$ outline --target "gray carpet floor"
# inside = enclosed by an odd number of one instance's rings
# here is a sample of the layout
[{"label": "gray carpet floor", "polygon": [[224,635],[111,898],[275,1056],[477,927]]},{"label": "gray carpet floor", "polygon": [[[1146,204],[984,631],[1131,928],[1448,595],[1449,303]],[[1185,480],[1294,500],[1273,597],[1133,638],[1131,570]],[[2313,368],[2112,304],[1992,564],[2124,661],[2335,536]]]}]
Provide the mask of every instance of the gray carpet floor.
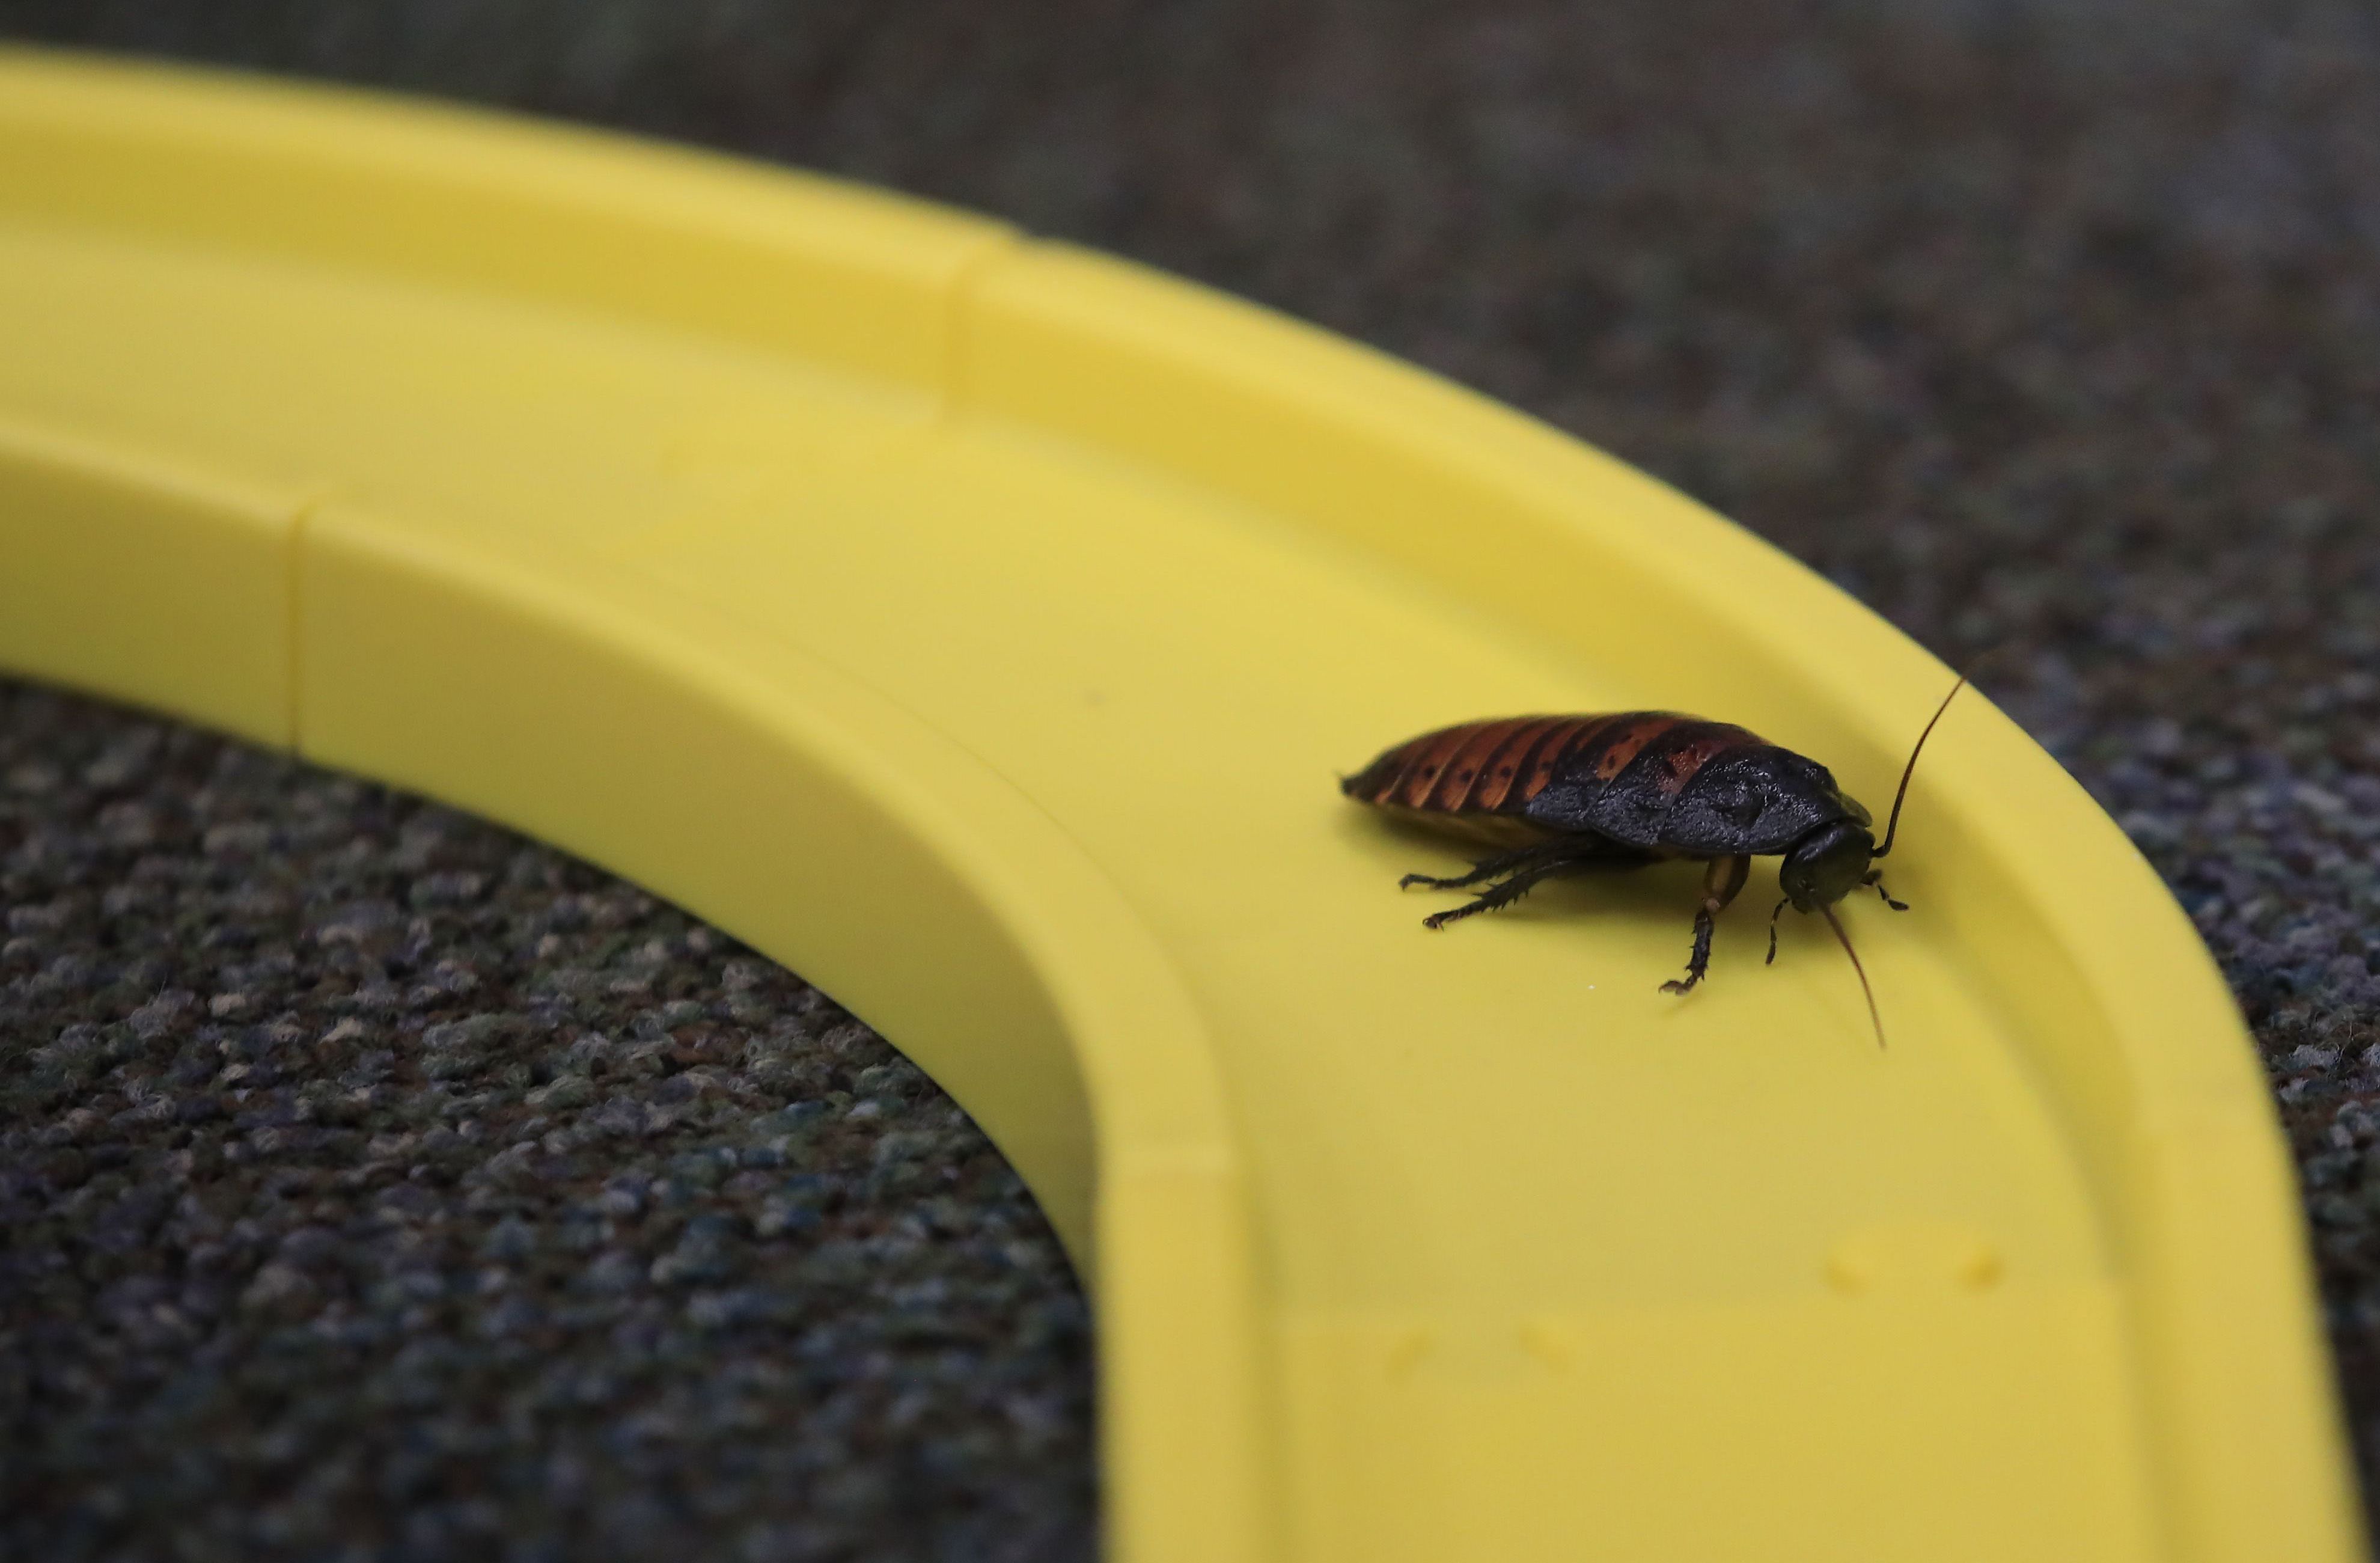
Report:
[{"label": "gray carpet floor", "polygon": [[1087,1313],[1056,1242],[1019,1180],[965,1116],[886,1044],[803,982],[634,888],[479,821],[205,734],[49,691],[0,683],[0,1554],[14,1558],[1087,1557],[1095,1522]]},{"label": "gray carpet floor", "polygon": [[[1678,483],[1807,560],[1953,662],[2001,652],[1987,688],[2104,801],[2192,912],[2252,1022],[2298,1157],[2344,1394],[2367,1468],[2380,1446],[2380,15],[2325,0],[1669,0],[1658,5],[864,0],[423,0],[317,6],[288,0],[0,0],[0,35],[104,45],[415,90],[675,137],[892,185],[1158,263],[1378,344],[1534,411]],[[1083,1305],[1029,1202],[960,1115],[821,995],[634,891],[488,827],[150,720],[18,688],[0,696],[0,1197],[8,1201],[0,1298],[0,1548],[23,1557],[1075,1557],[1088,1549],[1094,1501]]]}]

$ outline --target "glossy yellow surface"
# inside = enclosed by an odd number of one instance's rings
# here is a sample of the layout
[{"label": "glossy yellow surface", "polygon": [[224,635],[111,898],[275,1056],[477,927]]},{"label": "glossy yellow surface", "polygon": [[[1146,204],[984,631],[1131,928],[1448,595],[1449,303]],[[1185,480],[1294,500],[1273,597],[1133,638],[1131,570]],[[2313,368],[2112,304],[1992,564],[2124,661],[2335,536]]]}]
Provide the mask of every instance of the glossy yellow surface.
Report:
[{"label": "glossy yellow surface", "polygon": [[1878,1052],[1853,978],[1818,924],[1790,922],[1777,966],[1759,967],[1773,862],[1721,926],[1712,981],[1683,1002],[1655,991],[1686,953],[1693,867],[1545,889],[1521,910],[1431,936],[1396,875],[1458,861],[1342,801],[1333,776],[1421,727],[1511,712],[1664,705],[1730,718],[1823,760],[1875,807],[1949,676],[1896,632],[1787,559],[1653,481],[1505,409],[1342,342],[1173,281],[918,204],[663,148],[324,92],[20,55],[0,56],[0,664],[208,721],[506,821],[640,880],[820,982],[935,1074],[1012,1155],[1071,1246],[1099,1308],[1111,1553],[1119,1559],[2336,1559],[2361,1555],[2285,1155],[2242,1028],[2192,929],[2112,823],[1986,701],[1963,696],[1933,740],[1893,865],[1912,915],[1849,903],[1892,1040]]}]

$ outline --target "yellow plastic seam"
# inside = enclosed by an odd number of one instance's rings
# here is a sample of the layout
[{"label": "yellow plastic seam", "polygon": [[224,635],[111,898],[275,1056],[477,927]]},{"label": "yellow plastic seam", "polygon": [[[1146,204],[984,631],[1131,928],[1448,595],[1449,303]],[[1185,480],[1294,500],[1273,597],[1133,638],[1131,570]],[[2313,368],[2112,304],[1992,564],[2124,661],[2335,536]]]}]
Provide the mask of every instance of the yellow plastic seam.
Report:
[{"label": "yellow plastic seam", "polygon": [[[273,81],[135,67],[63,53],[0,48],[0,186],[12,211],[209,247],[269,253],[652,323],[816,361],[835,370],[924,389],[942,381],[946,321],[917,307],[978,252],[1011,242],[1006,226],[801,174],[770,171],[689,149],[543,126],[531,135],[511,116],[333,93]],[[791,183],[808,199],[790,214],[782,191]],[[289,135],[293,116],[313,121],[313,133]]]}]

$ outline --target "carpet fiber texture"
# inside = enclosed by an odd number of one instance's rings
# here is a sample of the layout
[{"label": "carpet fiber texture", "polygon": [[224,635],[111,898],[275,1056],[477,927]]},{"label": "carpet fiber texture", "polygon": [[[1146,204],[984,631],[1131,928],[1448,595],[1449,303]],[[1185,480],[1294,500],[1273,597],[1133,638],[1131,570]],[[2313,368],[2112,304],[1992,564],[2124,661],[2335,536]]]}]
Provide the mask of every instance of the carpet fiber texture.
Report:
[{"label": "carpet fiber texture", "polygon": [[881,1040],[797,979],[632,887],[480,822],[207,735],[26,686],[0,683],[0,1555],[18,1557],[1083,1557],[1092,1549],[1088,1318],[1054,1238],[1014,1173],[959,1110]]},{"label": "carpet fiber texture", "polygon": [[[1158,263],[1372,342],[1524,407],[1676,482],[1810,562],[1953,662],[1999,653],[1985,684],[2118,817],[2192,913],[2251,1020],[2298,1156],[2345,1398],[2367,1467],[2380,1443],[2380,17],[2328,0],[1667,0],[1661,5],[883,0],[377,0],[329,7],[285,0],[0,0],[0,31],[442,93],[697,141],[892,185]],[[619,1557],[1064,1556],[1087,1547],[1092,1500],[1082,1308],[1043,1228],[964,1120],[827,1001],[633,892],[476,824],[149,722],[19,690],[7,695],[0,817],[7,1224],[6,1546],[26,1556],[533,1554],[594,1533]]]}]

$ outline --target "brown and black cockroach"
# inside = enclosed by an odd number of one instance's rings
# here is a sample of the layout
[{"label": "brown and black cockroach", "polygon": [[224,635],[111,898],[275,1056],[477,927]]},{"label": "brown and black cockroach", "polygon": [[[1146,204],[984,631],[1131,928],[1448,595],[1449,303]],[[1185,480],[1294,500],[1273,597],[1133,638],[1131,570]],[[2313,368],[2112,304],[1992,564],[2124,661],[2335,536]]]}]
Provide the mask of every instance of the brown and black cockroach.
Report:
[{"label": "brown and black cockroach", "polygon": [[1664,991],[1684,995],[1706,976],[1717,916],[1743,887],[1753,857],[1782,854],[1779,878],[1784,897],[1771,914],[1768,961],[1776,959],[1776,922],[1787,906],[1825,916],[1862,981],[1880,1047],[1885,1039],[1872,988],[1832,906],[1856,888],[1873,887],[1894,910],[1909,910],[1885,889],[1876,862],[1889,854],[1917,755],[1966,678],[1961,676],[1922,731],[1901,775],[1882,846],[1872,836],[1869,811],[1843,792],[1825,766],[1733,725],[1668,712],[1490,719],[1439,728],[1396,745],[1341,784],[1346,796],[1414,824],[1510,848],[1457,877],[1405,874],[1400,887],[1480,889],[1475,900],[1424,919],[1429,929],[1513,904],[1544,879],[1682,859],[1708,862],[1685,976],[1664,983]]}]

